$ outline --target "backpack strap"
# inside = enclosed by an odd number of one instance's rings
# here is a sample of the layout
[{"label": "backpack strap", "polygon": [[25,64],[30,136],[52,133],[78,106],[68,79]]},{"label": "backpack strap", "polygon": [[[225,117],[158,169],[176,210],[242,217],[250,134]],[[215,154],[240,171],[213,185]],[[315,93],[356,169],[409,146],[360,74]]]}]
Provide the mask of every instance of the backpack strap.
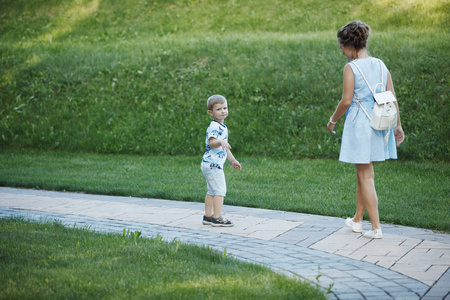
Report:
[{"label": "backpack strap", "polygon": [[358,104],[361,108],[370,121],[372,120],[371,118],[364,107],[361,103],[356,96],[355,94],[355,99]]},{"label": "backpack strap", "polygon": [[[367,85],[372,93],[373,94],[375,94],[374,89],[373,91],[370,85],[360,68],[356,63],[352,61],[353,62],[349,62],[356,67],[362,76]],[[381,74],[380,83],[378,83],[375,87],[375,88],[379,85],[383,86],[382,87],[382,91],[384,91],[386,90],[384,85],[383,82],[383,68],[380,60],[378,60],[380,66]]]},{"label": "backpack strap", "polygon": [[[372,93],[373,95],[373,91],[370,86],[370,85],[365,77],[363,73],[359,67],[356,63],[352,61],[353,62],[349,62],[353,65],[356,66],[356,67],[359,71],[367,85]],[[371,118],[367,112],[364,107],[359,100],[356,95],[354,92],[355,100],[357,103],[361,108],[371,122]]]}]

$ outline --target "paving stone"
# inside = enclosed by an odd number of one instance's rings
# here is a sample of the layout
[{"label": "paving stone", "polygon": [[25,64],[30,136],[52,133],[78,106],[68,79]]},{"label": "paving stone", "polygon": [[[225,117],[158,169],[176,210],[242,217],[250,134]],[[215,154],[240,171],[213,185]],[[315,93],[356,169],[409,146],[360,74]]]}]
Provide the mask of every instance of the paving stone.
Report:
[{"label": "paving stone", "polygon": [[390,295],[393,299],[403,299],[408,300],[421,299],[421,297],[415,293],[413,292],[391,292]]}]

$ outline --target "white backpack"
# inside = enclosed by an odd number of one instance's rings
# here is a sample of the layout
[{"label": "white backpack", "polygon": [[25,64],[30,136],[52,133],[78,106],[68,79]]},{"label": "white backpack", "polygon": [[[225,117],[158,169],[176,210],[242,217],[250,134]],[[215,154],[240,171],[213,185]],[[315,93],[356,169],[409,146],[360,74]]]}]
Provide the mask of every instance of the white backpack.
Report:
[{"label": "white backpack", "polygon": [[[397,125],[397,117],[398,113],[394,102],[398,101],[390,90],[386,91],[385,87],[382,82],[383,80],[383,69],[380,61],[381,75],[381,83],[376,84],[375,89],[380,84],[382,88],[382,92],[376,93],[372,89],[370,85],[359,67],[356,63],[352,62],[351,63],[356,66],[363,78],[373,95],[375,103],[374,105],[372,117],[370,117],[365,109],[358,99],[355,93],[355,99],[371,122],[370,121],[370,125],[373,129],[378,130],[385,130],[395,128]],[[390,133],[390,130],[385,137],[385,144],[387,145]]]}]

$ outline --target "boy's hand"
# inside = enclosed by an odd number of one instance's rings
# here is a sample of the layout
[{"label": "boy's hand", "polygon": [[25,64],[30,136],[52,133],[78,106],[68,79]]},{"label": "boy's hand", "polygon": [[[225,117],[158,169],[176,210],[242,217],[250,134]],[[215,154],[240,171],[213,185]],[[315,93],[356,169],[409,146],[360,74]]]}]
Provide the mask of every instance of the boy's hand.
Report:
[{"label": "boy's hand", "polygon": [[221,143],[220,144],[225,151],[227,151],[231,149],[231,145],[227,142],[223,140],[219,142]]},{"label": "boy's hand", "polygon": [[238,169],[241,170],[241,165],[236,159],[232,164],[232,165],[234,169]]}]

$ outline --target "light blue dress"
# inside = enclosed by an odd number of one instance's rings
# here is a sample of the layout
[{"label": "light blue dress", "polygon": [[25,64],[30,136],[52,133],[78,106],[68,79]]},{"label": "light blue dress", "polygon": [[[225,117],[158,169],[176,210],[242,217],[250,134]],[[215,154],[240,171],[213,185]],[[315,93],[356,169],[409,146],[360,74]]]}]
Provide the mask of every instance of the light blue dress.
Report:
[{"label": "light blue dress", "polygon": [[[388,132],[388,130],[379,131],[371,128],[370,121],[364,112],[359,106],[355,100],[355,94],[370,116],[372,115],[374,105],[374,101],[372,93],[363,78],[357,67],[349,63],[352,68],[355,79],[354,95],[350,106],[346,113],[339,160],[343,162],[357,164],[367,164],[371,162],[382,161],[389,159],[397,159],[397,154],[396,143],[392,128],[387,145],[385,145],[384,137]],[[383,62],[377,58],[369,57],[369,58],[353,60],[353,63],[356,63],[375,92],[382,91],[380,86],[375,90],[377,84],[382,81],[384,88],[386,86],[388,70]],[[383,78],[380,77],[383,72]]]}]

